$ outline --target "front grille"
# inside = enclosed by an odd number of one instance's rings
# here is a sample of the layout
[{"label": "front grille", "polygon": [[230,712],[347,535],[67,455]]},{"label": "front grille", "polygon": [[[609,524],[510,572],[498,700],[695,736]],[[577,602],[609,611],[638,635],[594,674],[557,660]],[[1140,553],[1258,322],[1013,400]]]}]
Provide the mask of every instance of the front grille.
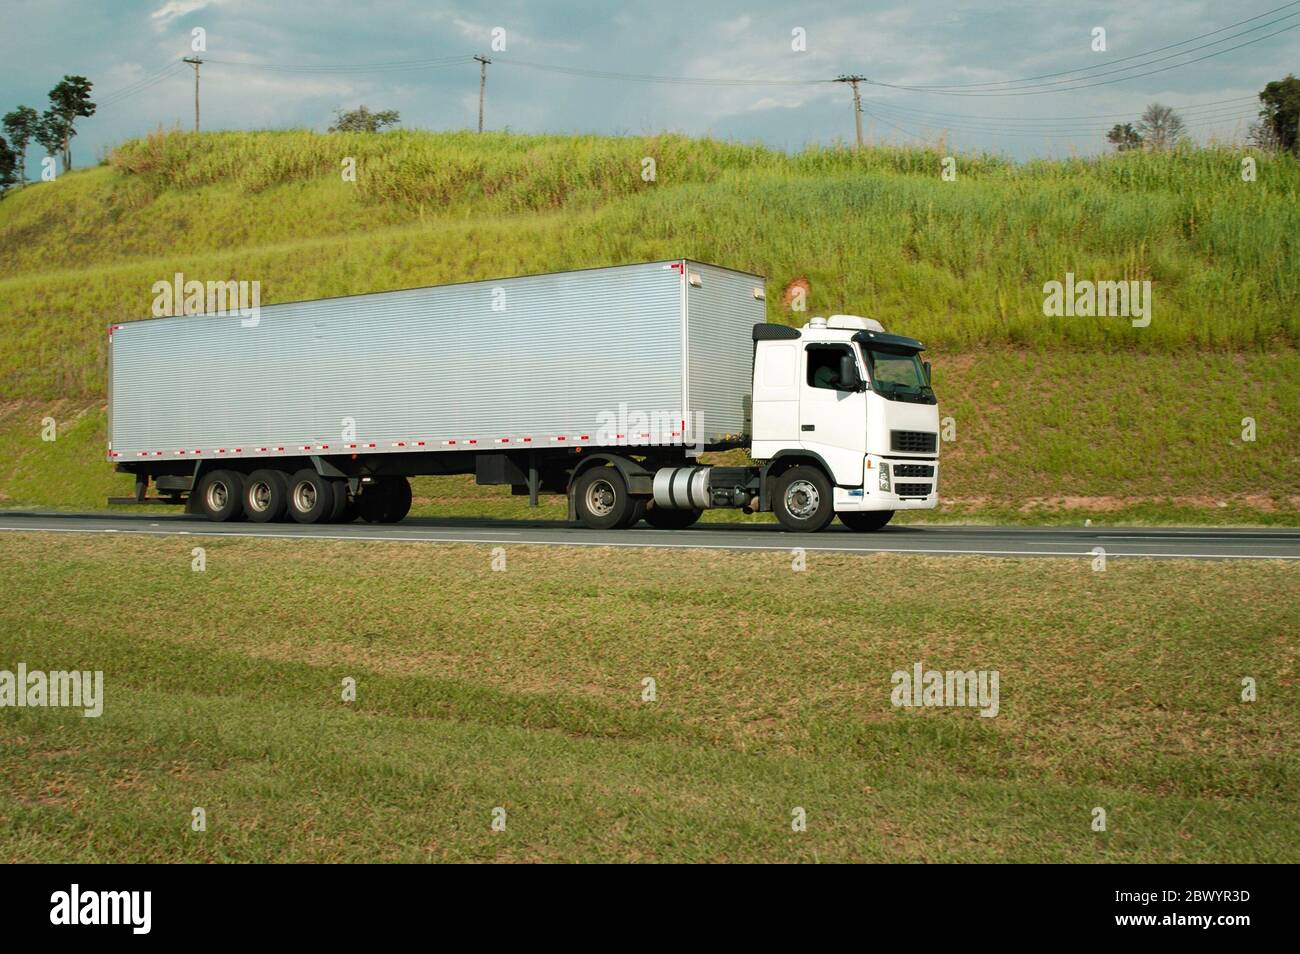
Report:
[{"label": "front grille", "polygon": [[893,451],[898,452],[921,453],[931,453],[936,450],[937,442],[937,434],[933,432],[924,432],[892,430],[891,435],[891,446]]},{"label": "front grille", "polygon": [[934,465],[894,463],[892,469],[894,478],[908,477],[932,477],[934,473]]},{"label": "front grille", "polygon": [[921,497],[930,495],[932,485],[927,483],[902,483],[895,485],[895,493],[901,497]]}]

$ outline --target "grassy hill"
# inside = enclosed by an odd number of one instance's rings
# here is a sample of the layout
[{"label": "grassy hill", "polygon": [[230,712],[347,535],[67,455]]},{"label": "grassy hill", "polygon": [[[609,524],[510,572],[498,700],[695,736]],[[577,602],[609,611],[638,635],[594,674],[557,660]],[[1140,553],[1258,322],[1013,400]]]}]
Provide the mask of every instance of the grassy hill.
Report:
[{"label": "grassy hill", "polygon": [[[352,135],[288,132],[161,134],[123,144],[104,165],[23,189],[0,205],[0,505],[89,507],[126,486],[103,462],[105,325],[148,315],[154,282],[181,270],[188,278],[259,280],[263,303],[679,256],[713,261],[767,275],[769,320],[803,323],[782,300],[787,284],[802,277],[811,285],[807,314],[847,312],[871,315],[930,346],[943,412],[958,422],[943,488],[949,514],[964,517],[1093,517],[1295,522],[1300,511],[1300,422],[1300,255],[1300,166],[1292,159],[1257,156],[1257,179],[1243,182],[1240,151],[1228,149],[1015,164],[989,156],[958,157],[956,181],[940,179],[941,153],[925,149],[810,149],[792,156],[754,146],[668,136],[619,138],[404,132]],[[1070,271],[1080,278],[1151,280],[1155,302],[1150,327],[1134,328],[1126,318],[1044,318],[1042,285]],[[505,513],[519,504],[460,481],[442,481],[462,508]],[[68,425],[59,443],[40,442],[40,421],[49,415]],[[1245,417],[1256,419],[1257,441],[1241,440]],[[347,157],[356,161],[355,183],[339,174]],[[642,178],[647,156],[655,161],[654,182]]]}]

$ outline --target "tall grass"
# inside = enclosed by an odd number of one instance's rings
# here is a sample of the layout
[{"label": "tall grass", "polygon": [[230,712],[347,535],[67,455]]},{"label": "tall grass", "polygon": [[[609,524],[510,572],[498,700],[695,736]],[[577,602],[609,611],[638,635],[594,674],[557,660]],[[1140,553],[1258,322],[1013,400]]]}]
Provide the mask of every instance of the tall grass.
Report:
[{"label": "tall grass", "polygon": [[[867,313],[942,350],[1012,346],[1153,352],[1192,348],[1264,350],[1300,344],[1300,278],[1296,236],[1300,221],[1300,165],[1292,158],[1257,155],[1257,180],[1242,181],[1242,152],[1224,148],[1016,164],[990,155],[957,156],[957,181],[940,179],[941,152],[930,148],[810,148],[795,154],[709,139],[398,132],[371,135],[282,132],[155,135],[121,144],[107,165],[22,190],[0,204],[0,396],[15,397],[96,394],[102,390],[103,326],[148,314],[152,283],[178,270],[202,279],[259,279],[266,302],[686,255],[766,274],[770,320],[802,323],[782,301],[782,291],[797,276],[811,281],[809,313]],[[1042,285],[1067,273],[1098,280],[1150,279],[1155,301],[1151,327],[1136,330],[1125,318],[1045,318]],[[341,176],[346,158],[356,161],[356,182]],[[654,160],[654,180],[643,177],[646,157]]]}]

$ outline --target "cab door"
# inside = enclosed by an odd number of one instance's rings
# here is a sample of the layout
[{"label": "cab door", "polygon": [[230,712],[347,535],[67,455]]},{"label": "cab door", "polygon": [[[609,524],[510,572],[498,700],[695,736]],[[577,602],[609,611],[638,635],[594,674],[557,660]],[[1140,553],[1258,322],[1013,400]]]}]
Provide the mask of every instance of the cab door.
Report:
[{"label": "cab door", "polygon": [[840,381],[841,360],[847,355],[855,364],[860,378],[867,379],[852,346],[846,343],[810,343],[804,347],[800,388],[800,438],[805,448],[819,454],[833,470],[835,483],[847,486],[861,486],[866,442],[866,420],[867,396],[865,392],[845,390]]}]

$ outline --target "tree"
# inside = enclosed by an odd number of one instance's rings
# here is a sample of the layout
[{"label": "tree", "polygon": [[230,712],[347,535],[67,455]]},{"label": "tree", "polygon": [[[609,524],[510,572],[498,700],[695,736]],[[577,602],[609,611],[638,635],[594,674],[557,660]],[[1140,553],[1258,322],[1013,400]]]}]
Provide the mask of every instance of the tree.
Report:
[{"label": "tree", "polygon": [[75,122],[78,117],[89,117],[95,113],[96,105],[89,99],[93,84],[83,76],[66,75],[50,92],[49,97],[51,105],[46,117],[53,113],[61,122],[57,125],[62,134],[61,147],[64,171],[72,169],[70,141],[76,135]]},{"label": "tree", "polygon": [[1282,146],[1272,125],[1262,119],[1250,124],[1247,135],[1248,144],[1260,150],[1271,152],[1281,151]]},{"label": "tree", "polygon": [[0,135],[0,194],[2,194],[18,180],[17,173],[17,154],[9,146],[4,138]]},{"label": "tree", "polygon": [[336,122],[328,128],[330,132],[379,132],[386,126],[399,124],[399,113],[395,110],[371,111],[363,104],[357,109],[346,111],[336,110]]},{"label": "tree", "polygon": [[63,156],[65,170],[67,167],[67,157],[63,155],[64,146],[70,137],[68,133],[67,124],[63,117],[51,109],[45,111],[39,122],[34,138],[38,144],[42,146],[48,156]]},{"label": "tree", "polygon": [[1130,122],[1124,124],[1115,124],[1107,134],[1107,140],[1116,146],[1117,150],[1121,152],[1141,148],[1143,138]]},{"label": "tree", "polygon": [[1179,143],[1185,134],[1185,124],[1174,110],[1157,102],[1149,105],[1144,112],[1137,126],[1137,130],[1148,149],[1159,150],[1171,148]]},{"label": "tree", "polygon": [[20,106],[4,116],[2,121],[4,130],[8,137],[17,162],[17,169],[20,181],[25,182],[25,163],[28,144],[33,141],[40,124],[40,115],[33,109],[26,106]]},{"label": "tree", "polygon": [[1289,73],[1285,79],[1268,83],[1259,95],[1263,108],[1260,113],[1261,124],[1267,127],[1278,147],[1289,152],[1300,152],[1300,80]]}]

